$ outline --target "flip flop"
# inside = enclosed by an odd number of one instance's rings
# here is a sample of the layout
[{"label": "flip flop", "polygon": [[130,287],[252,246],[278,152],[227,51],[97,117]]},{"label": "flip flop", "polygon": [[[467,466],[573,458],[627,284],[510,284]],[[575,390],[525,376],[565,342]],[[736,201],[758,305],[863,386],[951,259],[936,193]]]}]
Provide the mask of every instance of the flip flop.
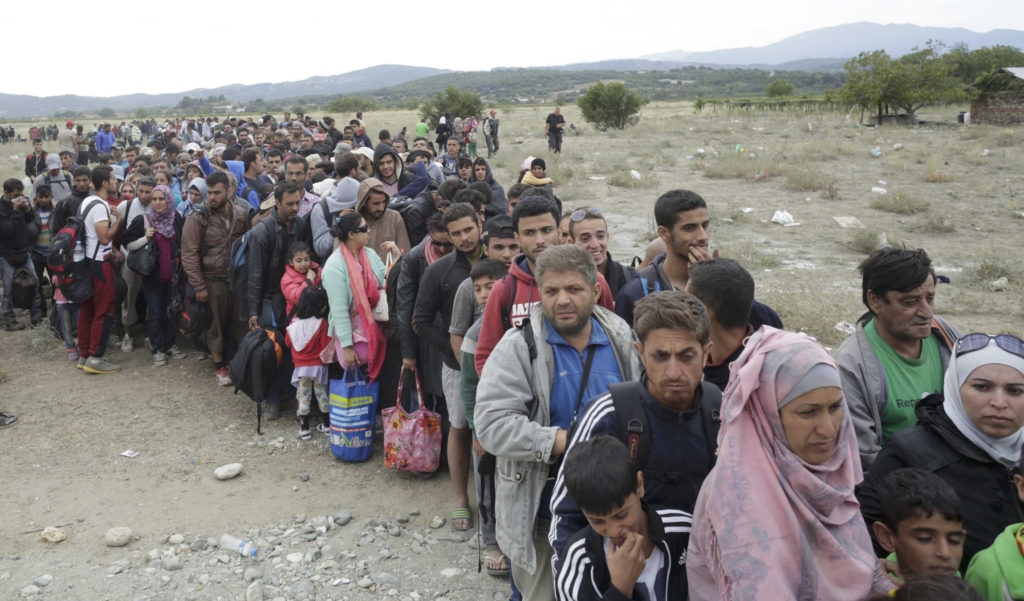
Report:
[{"label": "flip flop", "polygon": [[507,556],[502,553],[498,548],[492,551],[497,551],[499,555],[495,556],[489,554],[484,556],[484,560],[488,574],[497,577],[507,577],[509,573],[509,561]]},{"label": "flip flop", "polygon": [[[472,529],[472,518],[470,510],[468,507],[463,506],[454,508],[451,513],[449,519],[450,526],[453,531],[462,532]],[[466,520],[470,524],[464,528],[459,528],[455,526],[456,520]]]}]

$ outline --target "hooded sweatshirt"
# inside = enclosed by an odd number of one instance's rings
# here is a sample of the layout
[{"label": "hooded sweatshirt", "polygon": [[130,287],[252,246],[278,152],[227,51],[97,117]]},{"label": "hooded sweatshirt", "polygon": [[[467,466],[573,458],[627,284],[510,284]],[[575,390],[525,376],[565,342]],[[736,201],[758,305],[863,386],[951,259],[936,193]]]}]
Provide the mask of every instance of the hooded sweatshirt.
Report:
[{"label": "hooded sweatshirt", "polygon": [[[399,186],[398,182],[402,175],[404,165],[401,157],[393,147],[385,143],[381,143],[375,148],[373,159],[373,177],[381,181],[384,185],[385,190],[389,196],[395,196],[398,192]],[[391,155],[395,161],[395,172],[390,183],[383,178],[379,172],[378,165],[381,159],[387,155]]]},{"label": "hooded sweatshirt", "polygon": [[384,214],[378,219],[374,219],[365,209],[372,190],[383,191],[387,188],[381,181],[375,178],[367,178],[358,185],[358,199],[355,207],[363,216],[369,227],[369,240],[366,247],[375,251],[383,263],[385,259],[381,250],[381,244],[387,241],[394,241],[404,253],[412,249],[404,221],[397,211],[387,208],[391,196],[385,192],[386,196]]},{"label": "hooded sweatshirt", "polygon": [[[325,198],[331,218],[336,218],[341,211],[354,208],[357,202],[357,195],[360,183],[352,177],[345,177],[339,182],[337,187]],[[322,210],[310,210],[309,215],[314,251],[318,257],[326,257],[330,255],[333,249],[333,237],[330,231],[331,223],[327,222]]]},{"label": "hooded sweatshirt", "polygon": [[[520,254],[512,262],[507,276],[493,285],[484,313],[475,356],[476,371],[480,374],[491,352],[504,335],[503,310],[508,312],[512,327],[519,327],[528,316],[532,307],[541,301],[536,281],[531,271],[525,255]],[[613,310],[613,302],[609,287],[603,276],[598,272],[598,281],[601,291],[597,304],[609,310]]]},{"label": "hooded sweatshirt", "polygon": [[195,178],[189,183],[188,190],[194,188],[199,191],[201,198],[200,202],[197,204],[192,204],[187,195],[186,200],[183,202],[179,211],[186,219],[190,214],[200,206],[205,205],[207,198],[207,186],[205,180],[201,178]]},{"label": "hooded sweatshirt", "polygon": [[485,178],[482,180],[475,180],[475,171],[469,183],[476,181],[483,181],[490,186],[492,194],[491,202],[485,208],[485,217],[488,219],[495,216],[508,214],[508,205],[505,192],[502,186],[495,181],[490,165],[483,159],[478,159],[483,161],[487,169]]},{"label": "hooded sweatshirt", "polygon": [[1024,599],[1024,550],[1018,545],[1017,535],[1024,536],[1024,524],[1018,523],[1007,526],[998,536],[991,546],[975,555],[968,568],[965,579],[978,590],[987,601],[1004,601],[1012,599]]}]

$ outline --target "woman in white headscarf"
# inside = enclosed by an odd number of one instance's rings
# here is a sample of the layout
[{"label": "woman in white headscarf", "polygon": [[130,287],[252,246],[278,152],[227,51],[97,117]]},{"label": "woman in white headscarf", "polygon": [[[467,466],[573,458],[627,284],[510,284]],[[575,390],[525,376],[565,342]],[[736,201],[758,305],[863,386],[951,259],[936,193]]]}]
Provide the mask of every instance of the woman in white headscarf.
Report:
[{"label": "woman in white headscarf", "polygon": [[896,469],[911,467],[933,472],[949,483],[959,495],[965,509],[963,524],[967,534],[960,571],[964,571],[974,554],[990,546],[1007,525],[1024,520],[1024,508],[1013,485],[1012,476],[1019,461],[1024,440],[1024,341],[1015,336],[971,333],[958,340],[945,375],[943,393],[924,397],[916,407],[918,425],[896,433],[878,455],[858,493],[865,519],[868,524],[881,519],[877,487],[885,476]]}]

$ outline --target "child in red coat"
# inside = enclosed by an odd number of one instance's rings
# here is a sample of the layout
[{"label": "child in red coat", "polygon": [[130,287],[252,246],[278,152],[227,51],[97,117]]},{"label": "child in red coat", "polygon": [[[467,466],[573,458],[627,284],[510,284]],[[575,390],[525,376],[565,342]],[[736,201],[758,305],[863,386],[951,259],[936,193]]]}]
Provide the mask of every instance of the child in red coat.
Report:
[{"label": "child in red coat", "polygon": [[295,369],[292,376],[292,383],[297,389],[297,417],[300,427],[300,438],[309,439],[311,435],[309,420],[312,398],[315,394],[324,419],[317,429],[329,434],[329,408],[327,387],[328,368],[320,358],[320,354],[328,346],[327,297],[320,285],[318,266],[310,261],[308,245],[296,242],[289,250],[288,264],[281,282],[281,288],[286,300],[287,313],[294,316],[287,328],[286,342],[291,349]]}]

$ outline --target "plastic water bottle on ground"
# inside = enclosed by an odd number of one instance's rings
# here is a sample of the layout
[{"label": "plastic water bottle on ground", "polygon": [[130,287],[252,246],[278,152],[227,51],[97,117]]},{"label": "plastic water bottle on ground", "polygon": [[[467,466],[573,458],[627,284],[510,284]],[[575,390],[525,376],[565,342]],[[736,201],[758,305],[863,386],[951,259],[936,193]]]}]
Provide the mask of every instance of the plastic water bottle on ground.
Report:
[{"label": "plastic water bottle on ground", "polygon": [[228,534],[223,534],[220,539],[219,543],[221,548],[237,552],[244,557],[256,559],[258,555],[258,551],[251,542],[238,539]]}]

